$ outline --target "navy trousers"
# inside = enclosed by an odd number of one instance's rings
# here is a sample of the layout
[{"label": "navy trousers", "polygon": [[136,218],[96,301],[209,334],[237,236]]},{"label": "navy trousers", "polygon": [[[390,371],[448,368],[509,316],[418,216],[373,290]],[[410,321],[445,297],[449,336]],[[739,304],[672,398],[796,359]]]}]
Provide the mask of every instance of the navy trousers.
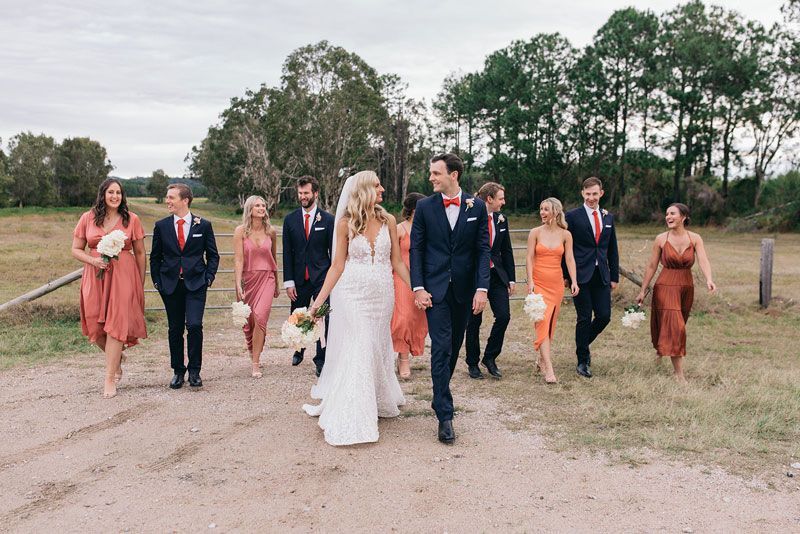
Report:
[{"label": "navy trousers", "polygon": [[586,284],[579,284],[579,294],[573,298],[577,316],[575,334],[576,352],[578,364],[591,364],[590,345],[609,323],[611,315],[611,290],[610,285],[604,284],[597,268],[595,268],[592,278]]}]

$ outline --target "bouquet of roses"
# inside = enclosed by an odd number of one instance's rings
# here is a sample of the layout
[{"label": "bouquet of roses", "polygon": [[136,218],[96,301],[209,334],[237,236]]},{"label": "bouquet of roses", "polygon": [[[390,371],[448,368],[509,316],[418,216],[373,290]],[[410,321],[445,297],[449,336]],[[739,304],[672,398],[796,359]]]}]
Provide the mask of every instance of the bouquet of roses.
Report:
[{"label": "bouquet of roses", "polygon": [[637,329],[646,318],[645,311],[636,303],[625,308],[624,314],[621,320],[624,327],[629,328]]},{"label": "bouquet of roses", "polygon": [[547,306],[541,294],[530,293],[525,299],[523,310],[534,323],[543,321]]},{"label": "bouquet of roses", "polygon": [[251,313],[251,309],[249,305],[241,301],[232,302],[231,318],[234,325],[240,328],[247,324],[249,318]]},{"label": "bouquet of roses", "polygon": [[282,325],[281,334],[283,341],[297,350],[313,346],[321,338],[323,326],[317,321],[328,315],[332,310],[327,302],[321,305],[313,314],[308,312],[307,307],[297,308]]},{"label": "bouquet of roses", "polygon": [[[115,230],[103,236],[97,246],[97,250],[101,258],[106,264],[110,263],[112,259],[118,259],[121,251],[123,250],[125,242],[127,238],[126,234],[120,230]],[[98,270],[97,278],[102,279],[104,278],[104,270]]]}]

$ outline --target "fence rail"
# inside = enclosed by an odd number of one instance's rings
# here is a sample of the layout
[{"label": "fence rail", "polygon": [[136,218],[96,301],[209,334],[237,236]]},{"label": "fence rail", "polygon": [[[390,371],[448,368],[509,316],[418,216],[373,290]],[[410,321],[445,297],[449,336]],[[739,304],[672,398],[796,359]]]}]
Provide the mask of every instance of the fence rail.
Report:
[{"label": "fence rail", "polygon": [[[83,269],[78,269],[1,305],[0,312],[19,304],[37,299],[61,287],[69,284],[81,278]],[[636,284],[641,286],[642,281],[640,276],[620,266],[620,274]],[[228,293],[235,295],[235,286],[228,287],[212,287],[207,290],[215,295],[222,295]],[[275,308],[290,308],[288,299],[282,291],[273,306]],[[212,303],[207,303],[206,310],[228,310],[231,306]],[[531,229],[510,229],[509,234],[528,234]],[[220,268],[216,273],[228,275],[234,273],[234,268]],[[234,251],[219,251],[221,258],[229,258],[234,256]],[[164,306],[146,306],[145,311],[164,311]],[[216,238],[232,238],[234,233],[216,233]],[[157,290],[148,286],[144,291],[147,295],[158,294]],[[520,293],[512,297],[511,300],[523,300],[525,291],[521,291]],[[525,269],[526,265],[524,261],[515,263],[516,270]],[[513,251],[526,250],[526,245],[512,245]],[[275,254],[282,257],[281,240],[277,240],[279,250]],[[527,281],[524,277],[516,282],[521,286],[526,285]],[[279,265],[278,274],[282,276],[283,270]],[[150,277],[146,276],[146,283],[151,285]],[[145,238],[151,238],[153,234],[145,234]],[[150,274],[150,270],[146,268],[146,274]],[[278,231],[278,236],[282,235]]]}]

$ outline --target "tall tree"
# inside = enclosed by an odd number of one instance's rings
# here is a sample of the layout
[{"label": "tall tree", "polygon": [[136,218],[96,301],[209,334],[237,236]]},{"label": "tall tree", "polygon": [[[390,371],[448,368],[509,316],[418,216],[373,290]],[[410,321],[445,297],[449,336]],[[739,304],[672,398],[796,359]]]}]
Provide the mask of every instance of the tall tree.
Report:
[{"label": "tall tree", "polygon": [[65,205],[74,206],[88,205],[93,202],[99,184],[108,177],[109,172],[114,168],[108,159],[106,149],[98,142],[86,137],[66,138],[56,149],[55,168],[55,185],[58,202]]},{"label": "tall tree", "polygon": [[20,207],[31,205],[38,205],[42,206],[51,205],[55,200],[54,178],[55,174],[55,151],[56,145],[54,139],[43,134],[35,135],[30,132],[23,132],[11,138],[9,145],[8,170],[11,180],[9,191],[13,202]]},{"label": "tall tree", "polygon": [[163,169],[156,169],[152,174],[147,185],[147,191],[149,195],[155,197],[157,203],[162,203],[165,197],[170,178]]}]

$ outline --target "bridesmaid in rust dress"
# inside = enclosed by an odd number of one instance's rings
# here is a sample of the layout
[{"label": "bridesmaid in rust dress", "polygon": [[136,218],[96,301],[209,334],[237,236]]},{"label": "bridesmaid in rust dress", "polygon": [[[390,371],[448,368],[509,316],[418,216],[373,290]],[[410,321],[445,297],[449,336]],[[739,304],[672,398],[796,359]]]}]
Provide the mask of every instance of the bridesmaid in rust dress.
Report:
[{"label": "bridesmaid in rust dress", "polygon": [[547,306],[544,318],[535,324],[536,338],[533,348],[540,351],[539,366],[543,371],[545,383],[553,384],[557,382],[554,372],[551,357],[551,347],[561,303],[564,295],[564,283],[562,267],[563,256],[572,281],[570,289],[573,297],[579,293],[576,274],[576,266],[572,248],[572,234],[568,231],[561,201],[552,197],[541,201],[539,214],[543,224],[531,230],[528,237],[526,262],[529,293],[541,294]]},{"label": "bridesmaid in rust dress", "polygon": [[[128,210],[126,196],[119,180],[110,177],[100,184],[94,207],[82,215],[73,233],[72,256],[85,264],[80,290],[80,308],[82,332],[105,353],[106,371],[103,397],[109,399],[117,394],[116,386],[122,376],[121,360],[124,348],[136,345],[139,339],[147,337],[144,315],[144,302],[145,250],[143,242],[144,232],[139,218]],[[124,247],[118,258],[107,264],[102,260],[96,248],[101,238],[114,230],[122,230],[127,236]],[[97,277],[98,271],[104,271],[102,280]]]},{"label": "bridesmaid in rust dress", "polygon": [[693,278],[691,270],[696,258],[706,280],[707,289],[713,294],[717,289],[712,279],[711,268],[702,239],[699,235],[686,229],[690,219],[688,206],[680,203],[674,203],[666,210],[666,223],[669,230],[656,237],[651,256],[645,271],[642,288],[636,299],[640,306],[660,261],[662,269],[653,288],[651,319],[651,338],[658,357],[668,356],[672,360],[675,378],[684,383],[683,358],[686,354],[686,323],[689,317],[693,301],[694,291]]},{"label": "bridesmaid in rust dress", "polygon": [[246,200],[244,206],[243,223],[234,230],[234,269],[237,300],[242,300],[251,307],[251,314],[243,329],[252,363],[251,377],[262,378],[260,359],[265,343],[267,325],[273,301],[280,294],[276,281],[277,268],[276,255],[276,231],[269,222],[265,201],[262,197],[253,195]]},{"label": "bridesmaid in rust dress", "polygon": [[[410,355],[420,356],[424,353],[425,339],[428,333],[426,314],[424,310],[417,308],[414,302],[414,293],[395,271],[394,275],[395,303],[391,326],[391,332],[394,350],[398,353],[398,373],[401,379],[407,379],[411,377],[410,360]],[[397,225],[400,250],[404,264],[409,267],[410,234],[415,208],[418,201],[426,197],[419,193],[412,192],[407,195],[403,202],[402,214],[404,221]]]}]

